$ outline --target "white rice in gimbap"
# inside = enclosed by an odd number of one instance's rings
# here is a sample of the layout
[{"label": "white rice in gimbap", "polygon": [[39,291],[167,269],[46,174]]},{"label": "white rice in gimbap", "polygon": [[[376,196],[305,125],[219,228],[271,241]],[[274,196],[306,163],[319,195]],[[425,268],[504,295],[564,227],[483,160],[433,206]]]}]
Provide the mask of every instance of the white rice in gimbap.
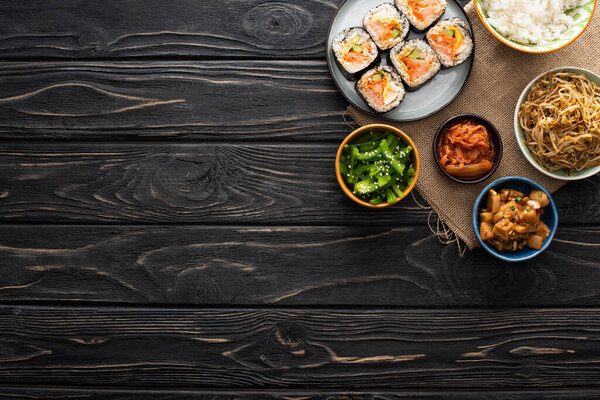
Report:
[{"label": "white rice in gimbap", "polygon": [[404,45],[399,45],[393,48],[390,52],[389,58],[410,90],[419,87],[428,81],[437,74],[441,67],[441,63],[429,45],[424,41],[420,39],[412,39],[407,41]]},{"label": "white rice in gimbap", "polygon": [[389,3],[382,3],[368,12],[363,19],[363,25],[377,45],[380,50],[387,50],[403,41],[408,33],[409,27],[408,21],[398,10],[395,6]]},{"label": "white rice in gimbap", "polygon": [[405,94],[405,90],[400,77],[392,67],[386,66],[381,66],[371,69],[365,72],[356,84],[357,91],[370,107],[376,111],[381,113],[389,111],[393,109],[399,105],[403,99]]},{"label": "white rice in gimbap", "polygon": [[424,31],[441,17],[445,12],[447,5],[447,0],[395,0],[395,3],[398,8],[407,18],[411,25],[418,31]]},{"label": "white rice in gimbap", "polygon": [[333,38],[332,47],[335,57],[347,77],[351,77],[352,75],[364,70],[371,66],[378,58],[378,51],[375,43],[364,29],[360,27],[354,27],[345,30],[339,33]]},{"label": "white rice in gimbap", "polygon": [[473,49],[473,44],[471,36],[467,26],[465,22],[459,18],[453,18],[440,21],[427,32],[426,37],[429,44],[436,54],[444,67],[452,67],[460,64],[469,58]]}]

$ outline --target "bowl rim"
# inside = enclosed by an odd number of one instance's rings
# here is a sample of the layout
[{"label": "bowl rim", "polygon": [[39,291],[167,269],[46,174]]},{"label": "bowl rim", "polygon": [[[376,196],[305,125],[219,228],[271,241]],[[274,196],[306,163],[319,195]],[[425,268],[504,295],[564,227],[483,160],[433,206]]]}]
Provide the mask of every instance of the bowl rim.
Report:
[{"label": "bowl rim", "polygon": [[[532,259],[543,252],[548,248],[554,237],[558,226],[558,214],[556,205],[551,195],[542,185],[531,179],[520,176],[508,176],[497,179],[486,186],[478,195],[473,205],[472,216],[472,224],[475,235],[479,243],[484,250],[493,256],[501,260],[509,262],[520,262]],[[554,224],[550,229],[550,233],[548,237],[544,242],[540,250],[536,250],[531,254],[518,258],[510,258],[497,251],[483,241],[478,233],[479,217],[478,206],[481,202],[485,194],[494,187],[506,181],[519,181],[530,185],[534,188],[545,192],[550,201],[548,206],[554,218]]]},{"label": "bowl rim", "polygon": [[[335,173],[338,184],[346,195],[357,204],[370,208],[375,209],[385,208],[396,204],[407,197],[416,185],[420,171],[420,159],[417,147],[409,136],[401,130],[390,125],[377,123],[379,124],[370,124],[359,127],[346,136],[338,148],[335,159]],[[407,187],[403,192],[404,196],[400,197],[393,203],[389,203],[385,202],[380,204],[374,205],[359,198],[353,194],[347,186],[342,177],[339,168],[339,162],[344,146],[357,137],[363,134],[370,129],[375,129],[388,130],[405,141],[409,145],[414,149],[411,156],[415,167],[415,175],[412,184]]]},{"label": "bowl rim", "polygon": [[[495,173],[501,162],[503,154],[503,144],[501,136],[498,130],[493,123],[481,115],[470,113],[462,113],[451,117],[444,121],[438,128],[434,136],[432,144],[433,157],[438,168],[445,176],[454,181],[463,184],[470,184],[479,183],[485,180]],[[462,120],[463,119],[479,120],[491,128],[491,134],[496,138],[499,145],[498,150],[493,162],[491,170],[477,178],[472,180],[462,180],[447,173],[441,165],[437,156],[437,142],[443,132],[451,123]]]},{"label": "bowl rim", "polygon": [[529,150],[523,142],[520,124],[518,118],[519,109],[534,83],[538,81],[543,75],[550,73],[565,70],[569,70],[582,73],[593,76],[600,81],[600,75],[583,68],[572,66],[564,66],[551,69],[540,74],[531,80],[522,91],[516,103],[513,119],[514,130],[517,143],[523,155],[532,166],[545,175],[559,180],[570,181],[584,179],[594,175],[600,172],[600,166],[588,167],[587,169],[575,176],[565,176],[554,173],[554,172],[545,170],[542,166],[538,164],[529,152]]},{"label": "bowl rim", "polygon": [[597,0],[594,0],[594,3],[590,17],[585,25],[579,34],[578,34],[568,42],[558,47],[553,49],[535,50],[528,50],[515,46],[513,42],[495,32],[485,18],[481,13],[479,9],[478,4],[480,0],[473,0],[475,10],[479,18],[487,30],[502,43],[518,51],[533,54],[541,54],[554,52],[566,47],[571,44],[579,38],[585,31],[589,25],[593,17],[597,4]]}]

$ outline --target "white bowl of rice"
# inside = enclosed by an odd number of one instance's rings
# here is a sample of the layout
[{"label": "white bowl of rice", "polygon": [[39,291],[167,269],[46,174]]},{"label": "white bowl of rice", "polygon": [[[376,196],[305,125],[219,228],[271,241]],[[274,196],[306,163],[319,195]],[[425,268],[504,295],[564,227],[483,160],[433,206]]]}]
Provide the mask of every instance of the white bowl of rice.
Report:
[{"label": "white bowl of rice", "polygon": [[485,27],[498,39],[505,44],[517,50],[532,53],[545,53],[558,50],[575,41],[583,32],[590,22],[596,6],[596,0],[474,0],[476,10]]}]

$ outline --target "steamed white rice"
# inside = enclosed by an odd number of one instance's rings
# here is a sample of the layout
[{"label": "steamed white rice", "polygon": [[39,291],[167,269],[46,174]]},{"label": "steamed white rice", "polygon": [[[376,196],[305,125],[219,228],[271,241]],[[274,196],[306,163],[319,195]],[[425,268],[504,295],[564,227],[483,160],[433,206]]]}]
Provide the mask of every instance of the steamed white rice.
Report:
[{"label": "steamed white rice", "polygon": [[581,0],[480,0],[482,7],[488,12],[488,22],[503,36],[518,43],[545,44],[557,38],[568,29],[573,20],[570,16],[566,15],[565,11],[575,7],[580,4]]}]

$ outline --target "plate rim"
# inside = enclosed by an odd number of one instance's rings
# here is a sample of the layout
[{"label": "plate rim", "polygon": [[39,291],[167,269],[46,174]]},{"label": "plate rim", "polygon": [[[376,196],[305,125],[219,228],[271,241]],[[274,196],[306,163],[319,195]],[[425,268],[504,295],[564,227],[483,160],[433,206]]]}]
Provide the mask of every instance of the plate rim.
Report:
[{"label": "plate rim", "polygon": [[[333,17],[330,22],[327,34],[326,50],[326,56],[329,73],[337,89],[350,104],[366,114],[388,121],[395,122],[407,122],[418,121],[429,117],[443,110],[454,102],[458,96],[462,93],[470,77],[474,62],[475,56],[475,37],[472,23],[465,9],[458,0],[447,0],[455,3],[462,10],[470,29],[473,46],[472,52],[469,58],[470,62],[466,77],[460,88],[452,98],[445,104],[433,111],[421,116],[413,118],[404,118],[400,119],[387,117],[370,109],[368,111],[356,105],[346,94],[341,88],[333,74],[332,68],[331,49],[330,38],[333,25],[338,16],[340,11],[347,2],[354,1],[362,1],[360,0],[344,0],[338,7]],[[390,3],[384,0],[380,3]]]}]

